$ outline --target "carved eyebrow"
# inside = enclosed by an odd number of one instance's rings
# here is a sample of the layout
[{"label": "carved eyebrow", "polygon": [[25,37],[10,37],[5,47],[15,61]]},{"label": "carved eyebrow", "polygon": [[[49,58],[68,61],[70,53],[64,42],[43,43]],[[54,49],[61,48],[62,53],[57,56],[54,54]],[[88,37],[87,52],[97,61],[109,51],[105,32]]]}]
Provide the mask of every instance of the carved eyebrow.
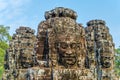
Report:
[{"label": "carved eyebrow", "polygon": [[65,42],[58,42],[60,43],[64,44],[62,43],[68,44]]}]

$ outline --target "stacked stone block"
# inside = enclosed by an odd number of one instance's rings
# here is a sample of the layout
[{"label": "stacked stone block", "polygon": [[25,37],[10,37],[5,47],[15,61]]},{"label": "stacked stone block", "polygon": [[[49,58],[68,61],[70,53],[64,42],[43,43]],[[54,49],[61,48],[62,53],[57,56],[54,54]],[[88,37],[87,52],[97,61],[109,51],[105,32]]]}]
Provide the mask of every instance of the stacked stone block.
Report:
[{"label": "stacked stone block", "polygon": [[55,8],[55,9],[48,11],[45,12],[45,19],[47,20],[51,18],[60,17],[70,17],[71,19],[75,19],[76,20],[77,19],[77,15],[76,12],[68,8],[58,7]]},{"label": "stacked stone block", "polygon": [[48,42],[48,33],[49,23],[47,21],[43,21],[39,24],[37,34],[37,45],[36,52],[37,50],[36,54],[37,52],[37,58],[40,62],[42,60],[46,61],[48,57],[49,50],[48,47],[49,49]]},{"label": "stacked stone block", "polygon": [[[82,25],[77,23],[76,20],[77,16],[75,12],[74,11],[67,8],[66,8],[59,7],[52,10],[46,12],[45,15],[46,21],[41,22],[38,28],[37,36],[38,40],[37,50],[41,50],[36,54],[41,55],[40,58],[38,56],[38,60],[42,60],[41,59],[46,61],[48,68],[51,68],[52,73],[53,77],[51,75],[51,79],[58,80],[67,80],[68,78],[74,80],[85,80],[94,79],[94,77],[90,77],[92,74],[89,69],[86,69],[85,66],[86,47],[85,35],[85,31]],[[85,72],[87,72],[90,74],[85,74]],[[64,77],[65,75],[66,73],[66,77]],[[69,12],[71,13],[68,13]],[[77,74],[78,73],[80,74]]]},{"label": "stacked stone block", "polygon": [[[9,44],[10,47],[9,48],[6,52],[5,59],[5,71],[6,69],[5,73],[7,70],[10,74],[9,76],[10,78],[8,79],[12,80],[17,78],[19,74],[19,73],[22,69],[26,69],[30,67],[32,67],[36,65],[37,65],[35,50],[34,50],[36,42],[36,36],[34,34],[35,31],[32,29],[28,27],[20,27],[20,28],[16,30],[16,35],[15,33],[12,37],[12,39]],[[6,78],[5,80],[7,80]]]},{"label": "stacked stone block", "polygon": [[35,50],[34,50],[36,42],[36,38],[34,34],[35,31],[31,29],[28,27],[20,27],[20,28],[16,30],[16,33],[14,37],[13,35],[13,40],[15,38],[17,42],[13,42],[17,44],[13,45],[18,49],[16,50],[18,53],[15,52],[15,53],[18,57],[17,60],[19,60],[18,63],[21,68],[26,68],[33,67],[36,63],[35,64],[36,60],[35,62],[36,57]]},{"label": "stacked stone block", "polygon": [[98,80],[110,80],[114,78],[111,75],[115,72],[113,71],[114,69],[113,70],[114,64],[114,54],[115,56],[114,48],[114,44],[112,38],[112,37],[109,32],[109,28],[105,25],[105,21],[101,20],[92,20],[87,23],[87,27],[85,28],[86,34],[87,47],[88,51],[87,55],[89,55],[86,58],[88,57],[89,68],[94,70],[95,72],[96,70],[97,77],[96,75],[97,79]]}]

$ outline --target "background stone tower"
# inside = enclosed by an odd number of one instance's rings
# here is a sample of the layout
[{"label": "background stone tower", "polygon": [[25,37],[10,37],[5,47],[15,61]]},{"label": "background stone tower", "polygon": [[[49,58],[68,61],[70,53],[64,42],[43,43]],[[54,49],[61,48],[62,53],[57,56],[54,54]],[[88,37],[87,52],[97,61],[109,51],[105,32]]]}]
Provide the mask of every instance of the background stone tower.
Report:
[{"label": "background stone tower", "polygon": [[36,60],[36,56],[34,48],[35,46],[36,40],[36,36],[34,34],[35,31],[32,29],[28,27],[23,27],[21,26],[20,28],[16,30],[16,35],[15,33],[12,37],[12,39],[9,44],[10,48],[6,51],[5,60],[5,71],[4,75],[6,75],[5,78],[3,76],[3,80],[24,80],[24,77],[26,80],[25,76],[22,75],[26,74],[27,70],[27,68],[30,68],[36,65],[37,65]]},{"label": "background stone tower", "polygon": [[86,34],[87,50],[88,50],[87,53],[87,64],[90,64],[86,66],[90,67],[89,68],[96,72],[95,75],[96,73],[97,80],[113,80],[113,76],[112,76],[114,73],[114,54],[115,56],[114,48],[115,50],[113,41],[112,37],[109,32],[109,28],[106,26],[105,21],[101,20],[92,20],[87,23],[87,27],[85,28]]}]

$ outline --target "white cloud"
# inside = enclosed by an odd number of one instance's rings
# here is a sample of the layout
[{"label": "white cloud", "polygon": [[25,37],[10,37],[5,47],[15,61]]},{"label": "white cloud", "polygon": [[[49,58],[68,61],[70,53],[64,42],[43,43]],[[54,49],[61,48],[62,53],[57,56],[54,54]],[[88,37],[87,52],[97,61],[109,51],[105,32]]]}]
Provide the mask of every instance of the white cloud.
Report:
[{"label": "white cloud", "polygon": [[10,26],[11,27],[10,30],[10,34],[11,34],[15,33],[16,27],[17,29],[20,25],[25,24],[26,20],[27,22],[27,18],[24,14],[25,9],[26,10],[23,6],[25,6],[29,4],[32,0],[0,0],[0,25]]},{"label": "white cloud", "polygon": [[5,9],[6,9],[8,4],[4,1],[2,0],[0,2],[0,12]]},{"label": "white cloud", "polygon": [[5,24],[6,24],[7,21],[11,19],[13,19],[22,15],[24,14],[22,14],[24,9],[23,6],[29,3],[31,0],[0,0],[0,21],[3,21],[1,22],[3,23],[0,22],[0,24]]},{"label": "white cloud", "polygon": [[[23,5],[24,5],[30,2],[32,0],[10,0],[9,3],[13,8],[16,8],[17,6],[17,8],[22,6]],[[7,0],[7,1],[8,1],[9,0]]]}]

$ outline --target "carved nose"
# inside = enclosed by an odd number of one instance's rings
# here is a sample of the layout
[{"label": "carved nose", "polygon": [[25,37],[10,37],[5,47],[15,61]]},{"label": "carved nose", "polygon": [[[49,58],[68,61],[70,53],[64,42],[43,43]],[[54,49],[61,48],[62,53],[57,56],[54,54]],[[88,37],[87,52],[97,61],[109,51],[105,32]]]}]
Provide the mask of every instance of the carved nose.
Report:
[{"label": "carved nose", "polygon": [[72,51],[70,49],[65,52],[68,54],[72,54]]}]

